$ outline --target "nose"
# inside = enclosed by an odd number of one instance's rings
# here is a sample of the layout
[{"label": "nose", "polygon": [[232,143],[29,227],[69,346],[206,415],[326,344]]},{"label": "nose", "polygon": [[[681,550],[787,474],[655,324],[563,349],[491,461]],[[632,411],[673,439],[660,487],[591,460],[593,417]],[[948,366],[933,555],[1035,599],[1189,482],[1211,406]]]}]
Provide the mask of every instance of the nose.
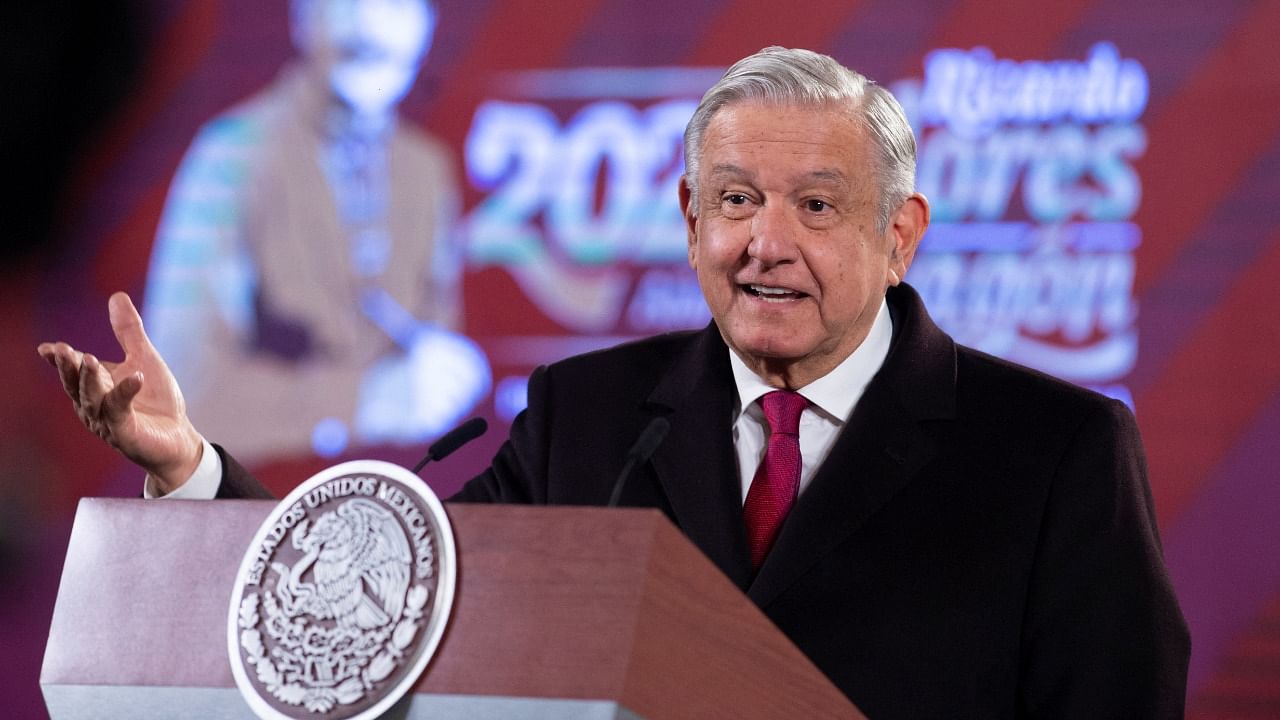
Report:
[{"label": "nose", "polygon": [[757,210],[752,219],[751,228],[751,240],[747,249],[748,255],[766,267],[787,264],[795,261],[798,255],[796,219],[790,215],[782,204],[766,204]]}]

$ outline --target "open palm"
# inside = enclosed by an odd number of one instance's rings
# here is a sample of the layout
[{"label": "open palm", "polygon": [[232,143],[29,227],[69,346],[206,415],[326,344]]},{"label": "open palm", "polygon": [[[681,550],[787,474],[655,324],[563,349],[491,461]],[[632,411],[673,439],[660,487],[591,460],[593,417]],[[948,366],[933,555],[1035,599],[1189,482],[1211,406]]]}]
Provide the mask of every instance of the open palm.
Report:
[{"label": "open palm", "polygon": [[62,342],[41,344],[38,349],[40,355],[57,368],[64,387],[84,425],[131,460],[147,470],[161,489],[168,491],[185,481],[200,459],[202,441],[187,417],[181,390],[166,364],[146,335],[139,314],[127,294],[117,292],[109,299],[109,315],[112,328],[125,356],[122,362],[106,362]]}]

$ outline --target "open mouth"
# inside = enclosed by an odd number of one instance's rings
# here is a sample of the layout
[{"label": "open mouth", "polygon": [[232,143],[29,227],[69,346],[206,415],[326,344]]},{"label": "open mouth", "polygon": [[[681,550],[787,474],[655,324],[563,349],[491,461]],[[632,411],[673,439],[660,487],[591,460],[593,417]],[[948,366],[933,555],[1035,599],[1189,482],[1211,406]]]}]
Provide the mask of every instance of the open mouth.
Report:
[{"label": "open mouth", "polygon": [[755,284],[744,284],[740,286],[743,291],[752,296],[768,301],[780,302],[785,301],[796,300],[807,296],[806,294],[791,289]]}]

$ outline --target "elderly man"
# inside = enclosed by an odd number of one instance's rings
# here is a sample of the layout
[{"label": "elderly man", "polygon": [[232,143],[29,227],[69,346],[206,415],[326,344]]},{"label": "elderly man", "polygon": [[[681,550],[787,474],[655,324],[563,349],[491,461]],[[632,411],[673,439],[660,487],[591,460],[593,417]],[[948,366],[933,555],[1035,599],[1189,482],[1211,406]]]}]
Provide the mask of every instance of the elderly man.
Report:
[{"label": "elderly man", "polygon": [[[558,362],[533,373],[528,404],[490,468],[466,485],[455,500],[603,505],[633,440],[654,417],[666,418],[671,433],[622,494],[622,504],[661,508],[869,717],[1181,717],[1189,640],[1162,563],[1137,429],[1123,404],[955,344],[931,322],[917,294],[902,281],[929,220],[928,202],[914,190],[914,139],[892,95],[829,58],[806,51],[770,48],[739,62],[705,95],[686,132],[686,171],[679,193],[687,221],[689,256],[715,320],[702,331],[672,334]],[[166,490],[206,481],[205,494],[242,495],[257,486],[224,452],[214,452],[184,417],[180,393],[148,342],[126,297],[111,300],[112,323],[128,357],[122,365],[105,365],[62,344],[40,346],[59,371],[85,423],[143,467]]]}]

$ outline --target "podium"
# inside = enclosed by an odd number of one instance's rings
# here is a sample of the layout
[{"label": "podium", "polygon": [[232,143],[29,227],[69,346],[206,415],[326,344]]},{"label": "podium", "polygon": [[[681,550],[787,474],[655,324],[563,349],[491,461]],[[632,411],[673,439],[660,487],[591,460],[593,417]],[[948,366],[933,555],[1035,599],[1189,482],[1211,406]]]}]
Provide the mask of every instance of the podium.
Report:
[{"label": "podium", "polygon": [[[458,591],[443,640],[414,689],[385,716],[439,720],[499,718],[577,719],[696,718],[862,718],[861,714],[728,579],[656,510],[448,504],[458,551]],[[253,718],[235,685],[227,654],[226,625],[231,592],[244,550],[275,503],[268,501],[147,501],[136,499],[84,499],[77,510],[39,682],[52,718]]]}]

